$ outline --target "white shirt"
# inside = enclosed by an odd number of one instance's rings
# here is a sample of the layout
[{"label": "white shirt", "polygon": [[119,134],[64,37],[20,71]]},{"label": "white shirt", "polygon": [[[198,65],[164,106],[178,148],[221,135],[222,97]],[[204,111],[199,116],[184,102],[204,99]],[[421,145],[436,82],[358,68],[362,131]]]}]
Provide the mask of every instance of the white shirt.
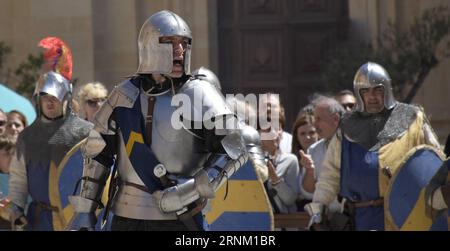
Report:
[{"label": "white shirt", "polygon": [[[316,181],[317,181],[323,169],[323,163],[327,152],[328,144],[329,146],[329,141],[325,139],[321,139],[310,146],[307,151],[307,154],[311,155],[311,157],[314,163],[314,177]],[[341,211],[341,204],[337,201],[336,197],[328,206],[330,211],[333,212],[337,212]],[[310,193],[304,190],[302,185],[300,185],[301,192],[304,196],[304,197],[308,199],[312,199],[313,197],[313,193]],[[316,182],[316,186],[317,188],[317,184]],[[304,167],[303,170],[305,170]]]},{"label": "white shirt", "polygon": [[279,149],[284,153],[291,153],[292,149],[292,136],[291,134],[284,131],[283,132],[281,137]]}]

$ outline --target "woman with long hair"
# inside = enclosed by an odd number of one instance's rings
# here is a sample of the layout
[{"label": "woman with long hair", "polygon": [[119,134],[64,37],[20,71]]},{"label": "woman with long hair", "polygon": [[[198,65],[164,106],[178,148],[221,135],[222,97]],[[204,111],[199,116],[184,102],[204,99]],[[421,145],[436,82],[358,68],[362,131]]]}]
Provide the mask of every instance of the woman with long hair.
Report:
[{"label": "woman with long hair", "polygon": [[[299,182],[301,191],[303,182],[308,183],[315,182],[314,177],[314,168],[306,168],[301,165],[302,158],[306,153],[308,148],[314,143],[318,140],[318,135],[314,126],[314,118],[312,114],[307,112],[300,112],[298,116],[293,125],[292,136],[293,134],[292,147],[292,153],[296,155],[298,160],[300,169]],[[310,201],[306,199],[300,194],[300,195],[297,201],[297,207],[299,211],[303,211],[303,206]]]}]

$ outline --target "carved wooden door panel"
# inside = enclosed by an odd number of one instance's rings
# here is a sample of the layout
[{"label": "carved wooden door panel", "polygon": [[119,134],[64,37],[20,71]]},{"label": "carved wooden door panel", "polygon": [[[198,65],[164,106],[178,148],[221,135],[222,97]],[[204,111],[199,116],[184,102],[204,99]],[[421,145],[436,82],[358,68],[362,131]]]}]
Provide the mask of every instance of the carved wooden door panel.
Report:
[{"label": "carved wooden door panel", "polygon": [[260,93],[269,92],[279,93],[286,109],[287,123],[285,130],[289,131],[299,109],[308,102],[307,97],[324,85],[320,80],[320,65],[330,47],[345,35],[345,23],[347,19],[347,0],[227,0],[218,2],[219,76],[225,93]]}]

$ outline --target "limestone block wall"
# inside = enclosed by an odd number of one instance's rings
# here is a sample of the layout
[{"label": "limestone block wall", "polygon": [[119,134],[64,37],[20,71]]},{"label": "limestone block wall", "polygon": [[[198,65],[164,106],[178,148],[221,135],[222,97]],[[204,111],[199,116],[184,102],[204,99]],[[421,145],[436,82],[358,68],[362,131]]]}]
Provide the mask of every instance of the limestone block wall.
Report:
[{"label": "limestone block wall", "polygon": [[202,66],[217,69],[217,58],[213,57],[218,53],[211,53],[216,46],[217,40],[214,36],[215,22],[209,22],[210,16],[215,16],[214,7],[215,1],[197,0],[184,1],[180,0],[129,0],[125,1],[117,0],[41,0],[37,1],[29,0],[0,0],[0,41],[4,41],[13,48],[13,53],[7,58],[8,68],[15,69],[19,63],[24,61],[29,53],[37,54],[39,50],[36,45],[41,38],[51,35],[61,37],[72,48],[74,64],[73,76],[78,79],[77,91],[82,84],[93,81],[103,82],[109,89],[137,70],[138,61],[137,40],[141,26],[149,16],[162,9],[169,9],[183,17],[190,26],[194,36],[192,62],[192,69]]}]

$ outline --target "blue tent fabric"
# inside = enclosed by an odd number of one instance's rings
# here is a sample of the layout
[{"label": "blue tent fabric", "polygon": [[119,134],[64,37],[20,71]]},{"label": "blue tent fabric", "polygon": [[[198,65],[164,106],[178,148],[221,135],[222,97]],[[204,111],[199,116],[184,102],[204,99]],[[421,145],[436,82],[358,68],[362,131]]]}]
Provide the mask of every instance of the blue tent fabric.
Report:
[{"label": "blue tent fabric", "polygon": [[22,96],[0,83],[0,107],[3,111],[8,112],[12,110],[17,110],[23,113],[26,117],[29,125],[36,119],[36,112],[34,107],[30,101],[26,98]]}]

